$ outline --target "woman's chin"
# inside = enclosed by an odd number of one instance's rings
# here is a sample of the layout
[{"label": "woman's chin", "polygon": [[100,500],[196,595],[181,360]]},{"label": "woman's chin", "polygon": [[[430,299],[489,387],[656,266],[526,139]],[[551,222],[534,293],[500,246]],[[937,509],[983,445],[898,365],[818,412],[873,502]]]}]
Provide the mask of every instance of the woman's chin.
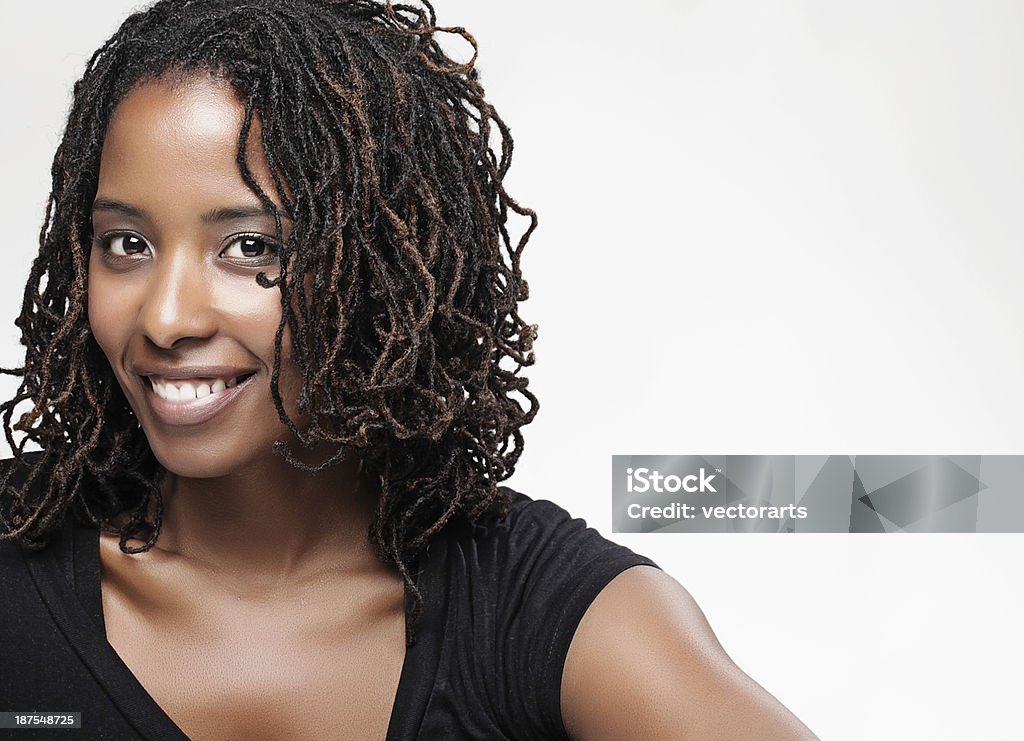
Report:
[{"label": "woman's chin", "polygon": [[[206,479],[220,478],[253,471],[257,462],[251,457],[225,455],[223,451],[201,450],[183,450],[179,448],[169,449],[157,445],[152,447],[154,455],[163,468],[170,474],[183,478]],[[265,456],[270,457],[276,455],[268,449]]]}]

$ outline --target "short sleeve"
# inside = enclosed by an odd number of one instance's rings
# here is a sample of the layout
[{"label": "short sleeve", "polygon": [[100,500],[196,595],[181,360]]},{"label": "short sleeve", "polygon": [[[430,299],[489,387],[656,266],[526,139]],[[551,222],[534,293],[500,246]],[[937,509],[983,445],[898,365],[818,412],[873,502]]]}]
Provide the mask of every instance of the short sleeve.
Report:
[{"label": "short sleeve", "polygon": [[566,655],[580,620],[601,590],[622,571],[636,565],[654,566],[653,562],[605,538],[555,504],[506,490],[512,498],[507,516],[481,524],[455,523],[432,542],[418,580],[425,603],[417,628],[417,643],[408,650],[388,739],[424,738],[485,739],[489,741],[566,738],[560,707],[561,678]]},{"label": "short sleeve", "polygon": [[515,499],[506,524],[508,528],[504,569],[500,570],[498,635],[500,640],[508,704],[506,709],[513,718],[521,718],[529,727],[525,737],[562,738],[566,736],[561,716],[560,691],[564,662],[579,623],[596,596],[622,571],[637,565],[656,566],[652,561],[602,537],[599,533],[551,502],[530,500],[524,497]]}]

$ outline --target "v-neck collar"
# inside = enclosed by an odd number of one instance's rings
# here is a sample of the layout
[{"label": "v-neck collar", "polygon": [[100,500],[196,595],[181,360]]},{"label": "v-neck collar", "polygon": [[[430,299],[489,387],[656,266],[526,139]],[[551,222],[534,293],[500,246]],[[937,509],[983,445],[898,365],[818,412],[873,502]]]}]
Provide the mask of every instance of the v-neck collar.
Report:
[{"label": "v-neck collar", "polygon": [[[99,531],[68,524],[60,535],[61,543],[26,557],[29,572],[55,623],[76,653],[139,737],[156,741],[187,741],[188,737],[149,694],[107,640],[103,623]],[[406,651],[386,736],[388,740],[415,739],[421,726],[438,668],[443,637],[445,590],[439,589],[441,568],[445,560],[445,541],[440,537],[433,543],[417,580],[417,585],[424,597],[423,610],[417,623],[417,642]],[[409,599],[406,595],[406,619],[409,615]]]}]

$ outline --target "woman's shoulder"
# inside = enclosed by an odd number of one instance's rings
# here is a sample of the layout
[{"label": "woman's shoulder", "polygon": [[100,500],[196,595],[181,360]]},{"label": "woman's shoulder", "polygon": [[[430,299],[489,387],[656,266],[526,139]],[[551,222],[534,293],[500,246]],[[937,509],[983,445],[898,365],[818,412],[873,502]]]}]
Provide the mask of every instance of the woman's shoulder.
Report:
[{"label": "woman's shoulder", "polygon": [[44,461],[42,452],[28,452],[19,457],[0,460],[0,550],[0,603],[10,606],[10,610],[1,611],[5,617],[12,617],[21,611],[13,607],[18,604],[27,609],[33,606],[38,607],[39,591],[47,584],[59,583],[62,579],[74,584],[76,532],[87,526],[79,523],[69,511],[49,524],[40,537],[27,539],[19,536],[16,518],[21,515],[12,514],[12,497],[35,497],[49,474],[44,470],[32,470]]},{"label": "woman's shoulder", "polygon": [[73,525],[69,517],[55,524],[44,541],[25,544],[14,536],[16,523],[10,521],[9,498],[20,494],[32,467],[40,458],[38,453],[26,453],[20,459],[12,458],[0,460],[0,498],[4,499],[0,513],[4,514],[0,525],[3,529],[0,539],[0,601],[11,609],[0,611],[5,617],[12,618],[38,602],[37,588],[40,581],[48,581],[69,574],[72,566],[71,543]]},{"label": "woman's shoulder", "polygon": [[550,537],[561,539],[582,536],[600,539],[610,544],[597,530],[589,526],[585,520],[572,514],[562,506],[550,500],[532,497],[508,487],[498,487],[508,499],[509,503],[506,511],[499,516],[475,525],[472,529],[472,537],[476,540],[485,540],[491,538],[511,538],[524,542],[545,540]]},{"label": "woman's shoulder", "polygon": [[468,527],[456,528],[448,547],[471,552],[479,568],[499,568],[506,571],[511,565],[529,569],[528,575],[536,578],[542,576],[547,580],[575,578],[574,571],[585,570],[598,573],[610,570],[616,571],[638,564],[654,565],[652,561],[606,538],[582,519],[574,516],[561,506],[551,501],[533,498],[507,487],[501,487],[510,500],[505,515]]},{"label": "woman's shoulder", "polygon": [[[506,489],[511,501],[505,515],[482,524],[452,529],[441,541],[440,553],[434,552],[424,570],[426,592],[443,596],[450,628],[480,636],[515,639],[505,644],[522,648],[520,655],[504,657],[506,664],[523,670],[519,676],[537,678],[540,665],[555,673],[548,679],[555,685],[560,681],[561,665],[580,620],[600,592],[622,572],[635,566],[656,566],[651,560],[609,540],[559,505]],[[487,647],[477,646],[482,655],[491,650]]]},{"label": "woman's shoulder", "polygon": [[482,730],[482,736],[565,738],[559,701],[563,664],[579,622],[597,595],[622,571],[636,565],[653,565],[651,561],[609,540],[557,504],[505,489],[510,502],[505,515],[472,525],[455,521],[431,543],[418,583],[424,592],[423,643],[445,647],[444,679],[431,689],[432,707],[461,707],[459,722]]},{"label": "woman's shoulder", "polygon": [[21,485],[25,480],[29,472],[43,461],[44,451],[28,451],[12,457],[0,458],[0,481],[9,485]]},{"label": "woman's shoulder", "polygon": [[[30,547],[17,545],[18,538],[12,536],[27,509],[31,510],[33,499],[40,497],[42,490],[51,474],[44,451],[28,451],[14,457],[0,459],[0,553],[5,563],[17,553],[29,554],[48,550],[54,541],[59,542],[69,537],[72,528],[78,523],[69,509],[63,517],[55,517],[45,531],[47,537],[41,538]],[[14,506],[21,499],[22,506]]]},{"label": "woman's shoulder", "polygon": [[11,536],[17,525],[9,514],[11,510],[10,504],[15,496],[23,496],[21,491],[31,469],[39,460],[40,452],[29,452],[18,458],[11,457],[0,459],[0,567],[5,575],[9,574],[11,566],[23,564],[22,551],[27,550],[19,546]]},{"label": "woman's shoulder", "polygon": [[[14,526],[7,516],[16,497],[19,499],[37,496],[41,488],[53,473],[48,465],[45,451],[38,450],[19,453],[17,456],[0,459],[0,521],[0,525],[5,533]],[[30,485],[26,491],[26,483]]]}]

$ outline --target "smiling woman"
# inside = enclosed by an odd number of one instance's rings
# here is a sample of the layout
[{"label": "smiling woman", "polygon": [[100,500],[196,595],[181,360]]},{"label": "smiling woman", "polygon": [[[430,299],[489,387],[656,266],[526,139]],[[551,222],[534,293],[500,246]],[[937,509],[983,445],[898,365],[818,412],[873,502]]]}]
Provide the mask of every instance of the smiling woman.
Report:
[{"label": "smiling woman", "polygon": [[[151,450],[163,468],[189,477],[210,478],[272,465],[290,468],[281,457],[266,454],[288,431],[275,410],[270,381],[275,365],[275,334],[282,316],[279,292],[260,287],[255,276],[278,277],[278,246],[275,213],[284,213],[283,205],[272,197],[273,209],[265,208],[240,175],[235,157],[246,110],[227,83],[199,74],[189,80],[158,80],[138,85],[122,100],[111,120],[102,150],[96,197],[92,205],[93,242],[89,266],[89,325],[145,434]],[[302,379],[288,343],[284,343],[280,382],[288,416],[295,420]],[[275,192],[265,159],[255,143],[260,135],[258,120],[245,157],[263,194]]]},{"label": "smiling woman", "polygon": [[197,738],[812,738],[808,729],[730,662],[688,593],[646,559],[606,540],[556,506],[498,486],[513,473],[537,404],[521,371],[533,363],[534,328],[518,315],[527,291],[518,260],[537,220],[503,189],[513,147],[504,123],[486,100],[472,64],[450,60],[436,40],[441,32],[469,33],[437,27],[432,8],[375,2],[167,0],[131,17],[92,58],[79,85],[55,165],[47,222],[18,321],[26,351],[19,392],[0,408],[14,456],[2,473],[0,573],[0,710],[79,710],[90,737]]}]

